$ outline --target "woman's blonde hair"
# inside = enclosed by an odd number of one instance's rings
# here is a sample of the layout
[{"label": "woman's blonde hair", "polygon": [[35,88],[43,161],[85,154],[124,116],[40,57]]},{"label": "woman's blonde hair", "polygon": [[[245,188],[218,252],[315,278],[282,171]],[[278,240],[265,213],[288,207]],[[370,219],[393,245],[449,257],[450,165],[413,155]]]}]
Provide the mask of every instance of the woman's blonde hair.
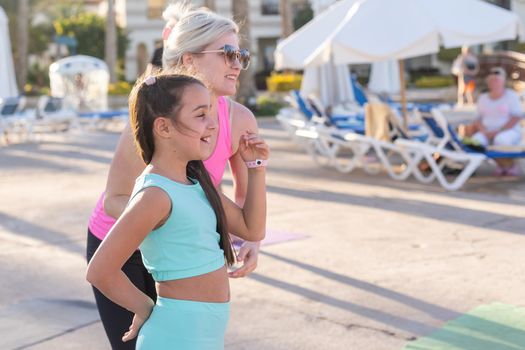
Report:
[{"label": "woman's blonde hair", "polygon": [[225,34],[232,33],[239,34],[239,26],[232,20],[219,15],[204,8],[200,8],[196,9],[192,8],[190,1],[183,1],[176,4],[172,4],[167,7],[163,14],[164,18],[177,21],[165,43],[162,60],[163,68],[181,67],[182,63],[182,58],[185,53],[198,53]]}]

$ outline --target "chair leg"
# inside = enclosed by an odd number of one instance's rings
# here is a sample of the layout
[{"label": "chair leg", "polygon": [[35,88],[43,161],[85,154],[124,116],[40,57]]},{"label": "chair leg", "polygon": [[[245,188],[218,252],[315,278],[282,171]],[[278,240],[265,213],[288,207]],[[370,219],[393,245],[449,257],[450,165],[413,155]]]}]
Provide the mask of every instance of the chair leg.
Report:
[{"label": "chair leg", "polygon": [[[372,149],[372,145],[368,142],[361,140],[363,139],[349,140],[343,140],[335,138],[330,135],[321,136],[321,138],[327,137],[329,143],[337,146],[334,152],[329,155],[332,157],[332,164],[340,173],[348,173],[357,167],[362,167],[364,171],[370,174],[376,174],[381,170],[372,168],[365,160],[366,154]],[[340,151],[346,149],[351,150],[351,157],[343,159],[339,157]]]},{"label": "chair leg", "polygon": [[425,157],[431,168],[441,186],[447,190],[451,191],[455,191],[461,188],[474,172],[481,164],[485,159],[483,156],[475,157],[473,156],[466,160],[466,166],[461,170],[460,174],[454,177],[452,181],[447,180],[447,179],[443,173],[442,168],[437,163],[433,156],[427,153]]},{"label": "chair leg", "polygon": [[414,178],[420,182],[426,184],[428,184],[434,181],[436,177],[436,175],[433,170],[428,174],[424,174],[419,168],[419,163],[420,165],[421,161],[425,159],[425,154],[421,152],[415,152],[413,157],[411,160],[411,165],[410,165]]},{"label": "chair leg", "polygon": [[[402,149],[397,148],[389,144],[381,142],[374,142],[374,148],[375,152],[379,159],[383,167],[391,178],[397,180],[404,180],[409,177],[412,172],[411,165],[411,157]],[[395,171],[391,162],[385,152],[385,149],[393,152],[398,154],[402,157],[404,164],[404,169],[400,172]]]},{"label": "chair leg", "polygon": [[333,165],[335,154],[339,151],[339,146],[335,144],[331,144],[325,140],[321,137],[315,140],[310,143],[309,152],[312,157],[316,163],[322,166],[329,166]]}]

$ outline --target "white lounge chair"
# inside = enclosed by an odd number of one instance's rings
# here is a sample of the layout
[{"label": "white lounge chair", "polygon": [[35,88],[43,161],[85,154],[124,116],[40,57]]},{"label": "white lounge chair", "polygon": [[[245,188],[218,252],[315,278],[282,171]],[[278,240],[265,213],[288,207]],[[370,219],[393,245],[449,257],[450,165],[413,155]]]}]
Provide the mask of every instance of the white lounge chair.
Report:
[{"label": "white lounge chair", "polygon": [[[419,156],[425,159],[432,170],[432,174],[428,178],[432,180],[436,179],[442,187],[448,190],[453,191],[460,189],[484,161],[492,161],[499,158],[525,158],[525,150],[521,149],[512,150],[487,150],[482,152],[471,149],[461,141],[442,113],[437,109],[433,109],[430,115],[424,116],[425,120],[434,134],[432,143],[425,144],[412,141],[400,140],[395,142],[402,147],[405,147],[419,154]],[[461,165],[458,175],[448,176],[444,173],[445,166],[456,166]]]},{"label": "white lounge chair", "polygon": [[28,130],[30,139],[36,140],[37,135],[52,132],[66,131],[77,125],[78,119],[77,113],[73,110],[65,106],[63,98],[48,96],[40,96],[37,103],[37,108],[30,123],[29,122]]},{"label": "white lounge chair", "polygon": [[16,135],[20,137],[27,132],[27,123],[26,116],[21,113],[25,106],[27,100],[22,96],[17,97],[7,98],[0,99],[0,134],[4,139],[5,143],[10,143],[10,136]]}]

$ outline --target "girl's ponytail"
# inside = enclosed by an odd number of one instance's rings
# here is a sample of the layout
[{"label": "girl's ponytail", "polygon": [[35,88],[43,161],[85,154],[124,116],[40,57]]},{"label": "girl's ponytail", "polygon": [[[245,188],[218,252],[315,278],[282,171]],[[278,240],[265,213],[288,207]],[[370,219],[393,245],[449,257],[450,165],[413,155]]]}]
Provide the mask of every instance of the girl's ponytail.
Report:
[{"label": "girl's ponytail", "polygon": [[228,231],[226,216],[222,204],[219,193],[213,184],[211,179],[202,161],[190,161],[187,166],[187,172],[188,176],[197,180],[200,184],[207,198],[215,213],[217,220],[217,231],[220,235],[220,246],[223,250],[228,265],[230,266],[235,263],[235,255]]}]

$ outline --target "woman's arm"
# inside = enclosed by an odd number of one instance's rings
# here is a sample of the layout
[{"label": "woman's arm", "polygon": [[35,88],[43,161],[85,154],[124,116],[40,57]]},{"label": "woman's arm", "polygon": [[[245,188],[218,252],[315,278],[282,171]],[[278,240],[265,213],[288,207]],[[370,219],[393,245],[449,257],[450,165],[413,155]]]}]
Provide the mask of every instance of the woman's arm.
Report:
[{"label": "woman's arm", "polygon": [[111,230],[94,255],[88,266],[86,278],[91,284],[101,291],[104,295],[117,304],[134,313],[144,322],[148,317],[155,302],[137,288],[121,270],[123,265],[149,233],[168,216],[171,206],[171,201],[165,192],[158,188],[152,187],[144,190],[135,197]]},{"label": "woman's arm", "polygon": [[483,125],[480,120],[478,123],[478,130],[482,133],[492,142],[492,141],[497,134],[504,131],[512,128],[518,123],[521,121],[521,118],[517,116],[511,116],[508,122],[503,125],[502,127],[497,130],[492,131],[488,131]]},{"label": "woman's arm", "polygon": [[498,132],[513,128],[515,125],[521,121],[521,118],[517,116],[511,116],[511,117],[507,123],[502,126]]},{"label": "woman's arm", "polygon": [[248,170],[240,154],[236,153],[230,158],[229,162],[231,174],[232,174],[233,182],[234,195],[235,203],[241,207],[243,206],[245,201],[246,197],[248,182]]},{"label": "woman's arm", "polygon": [[248,186],[247,197],[243,209],[220,192],[221,199],[227,219],[229,231],[233,234],[247,241],[253,242],[262,240],[265,235],[266,207],[265,172],[264,166],[263,168],[250,169],[248,172]]},{"label": "woman's arm", "polygon": [[251,111],[243,105],[233,101],[231,106],[233,114],[231,128],[232,152],[232,156],[229,161],[230,168],[233,179],[234,194],[235,202],[241,207],[243,206],[246,196],[248,177],[248,170],[243,160],[238,151],[239,149],[239,141],[242,135],[246,134],[247,132],[258,133],[258,126],[255,117]]},{"label": "woman's arm", "polygon": [[122,213],[127,204],[134,185],[135,180],[145,168],[145,164],[137,153],[133,141],[133,136],[129,124],[127,124],[120,137],[110,168],[107,181],[104,203],[104,209],[107,214],[117,219]]},{"label": "woman's arm", "polygon": [[[237,255],[237,261],[242,262],[242,266],[229,272],[229,276],[233,278],[238,278],[247,276],[256,269],[258,261],[258,257],[260,246],[260,241],[252,242],[244,241]],[[241,208],[244,206],[248,184],[248,170],[239,153],[236,153],[230,160],[230,169],[234,180],[233,185],[234,186],[235,202]]]}]

